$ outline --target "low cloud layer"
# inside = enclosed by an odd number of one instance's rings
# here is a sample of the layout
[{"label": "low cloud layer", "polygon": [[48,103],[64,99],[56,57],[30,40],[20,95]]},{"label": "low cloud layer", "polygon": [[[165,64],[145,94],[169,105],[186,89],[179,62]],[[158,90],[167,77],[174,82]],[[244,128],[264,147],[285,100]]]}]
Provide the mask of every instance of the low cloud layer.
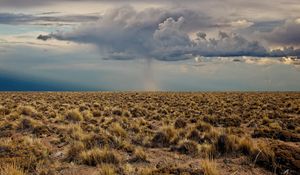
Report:
[{"label": "low cloud layer", "polygon": [[[139,12],[129,6],[116,9],[110,11],[104,15],[95,23],[83,25],[71,32],[59,32],[46,35],[40,35],[37,39],[46,40],[54,38],[60,40],[65,40],[80,43],[92,44],[98,47],[101,54],[108,59],[122,59],[151,58],[162,60],[179,60],[192,58],[198,56],[222,56],[277,56],[300,55],[300,51],[291,47],[271,51],[271,50],[257,41],[253,41],[233,32],[219,32],[218,37],[208,37],[206,32],[196,31],[201,29],[206,30],[215,24],[214,20],[202,14],[191,10],[185,9],[161,10],[163,9],[149,9]],[[236,25],[253,25],[249,22],[241,20],[232,24]],[[276,35],[280,30],[276,28],[268,35]],[[196,37],[191,37],[191,32],[195,32]],[[287,24],[283,26],[291,26]]]},{"label": "low cloud layer", "polygon": [[81,23],[86,22],[97,21],[99,18],[99,16],[93,15],[60,15],[55,13],[49,12],[50,13],[36,14],[38,15],[27,14],[17,13],[19,14],[13,13],[0,13],[0,24],[11,24],[13,25],[24,24],[41,23],[39,24],[55,22],[56,23],[72,23],[70,22]]}]

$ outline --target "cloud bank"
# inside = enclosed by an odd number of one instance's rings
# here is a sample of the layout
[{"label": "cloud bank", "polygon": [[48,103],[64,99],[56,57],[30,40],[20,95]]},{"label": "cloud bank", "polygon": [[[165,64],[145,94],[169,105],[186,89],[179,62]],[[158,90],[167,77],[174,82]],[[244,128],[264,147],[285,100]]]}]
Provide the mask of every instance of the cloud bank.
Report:
[{"label": "cloud bank", "polygon": [[[120,60],[143,58],[152,58],[160,60],[179,60],[193,58],[197,56],[204,56],[209,57],[218,56],[222,57],[237,56],[260,56],[258,57],[273,56],[300,55],[300,50],[292,47],[281,49],[271,50],[258,41],[252,41],[241,35],[231,32],[219,32],[218,36],[214,37],[208,37],[208,34],[198,30],[206,30],[217,24],[214,20],[201,13],[184,8],[180,8],[168,10],[158,9],[148,9],[141,11],[137,11],[129,5],[106,12],[96,23],[85,24],[70,32],[59,32],[46,35],[41,35],[37,38],[45,41],[50,39],[65,40],[80,43],[92,44],[97,46],[102,56],[108,59],[122,59]],[[288,22],[282,27],[276,28],[269,34],[264,37],[267,39],[277,40],[285,43],[297,44],[299,41],[283,37],[292,27],[294,34],[298,34],[295,25]],[[233,25],[252,25],[249,21],[241,20],[233,23]],[[196,37],[191,37],[191,33],[195,33]],[[273,38],[272,35],[278,36]]]},{"label": "cloud bank", "polygon": [[52,15],[51,11],[50,13],[39,14],[37,15],[27,14],[17,13],[19,14],[11,13],[0,13],[0,24],[10,24],[14,25],[23,24],[42,23],[48,23],[52,22],[57,23],[70,23],[74,22],[75,23],[79,23],[97,21],[99,18],[99,16],[93,15],[58,15],[54,13]]}]

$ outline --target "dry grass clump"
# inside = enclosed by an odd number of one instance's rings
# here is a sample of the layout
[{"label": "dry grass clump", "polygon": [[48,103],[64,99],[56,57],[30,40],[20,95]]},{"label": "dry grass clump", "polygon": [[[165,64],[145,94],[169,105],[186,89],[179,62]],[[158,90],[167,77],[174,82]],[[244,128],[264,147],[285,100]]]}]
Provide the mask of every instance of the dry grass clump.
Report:
[{"label": "dry grass clump", "polygon": [[252,140],[250,139],[252,138],[246,137],[245,137],[239,140],[239,149],[242,153],[246,155],[250,155],[254,153],[253,152],[255,151],[255,146]]},{"label": "dry grass clump", "polygon": [[112,110],[112,114],[118,116],[122,116],[123,112],[122,109],[118,108],[113,108]]},{"label": "dry grass clump", "polygon": [[213,155],[216,154],[215,146],[211,144],[205,143],[203,145],[202,143],[199,147],[199,151],[202,155],[204,158],[207,158],[215,156]]},{"label": "dry grass clump", "polygon": [[208,143],[212,143],[216,142],[219,138],[220,134],[221,135],[219,130],[215,129],[216,128],[212,128],[208,131],[204,132],[204,141]]},{"label": "dry grass clump", "polygon": [[183,154],[192,155],[190,156],[195,156],[199,154],[199,148],[197,143],[193,141],[192,141],[184,140],[186,141],[181,141],[178,146],[177,149],[177,151]]},{"label": "dry grass clump", "polygon": [[216,162],[210,159],[205,159],[201,161],[201,168],[203,169],[204,173],[204,175],[220,175],[219,170],[218,170]]},{"label": "dry grass clump", "polygon": [[238,149],[238,141],[237,137],[233,135],[221,134],[218,138],[215,144],[216,149],[218,152],[218,153],[222,154],[226,154],[231,153]]},{"label": "dry grass clump", "polygon": [[99,175],[117,175],[116,169],[114,165],[110,164],[101,164],[98,169],[99,169]]},{"label": "dry grass clump", "polygon": [[188,134],[187,138],[190,140],[196,141],[197,142],[201,144],[202,143],[206,140],[204,140],[204,136],[205,135],[201,134],[201,132],[196,129],[191,129],[191,130]]},{"label": "dry grass clump", "polygon": [[147,156],[144,150],[140,147],[139,147],[135,149],[134,152],[133,156],[134,156],[132,160],[130,161],[133,162],[147,162]]},{"label": "dry grass clump", "polygon": [[18,129],[21,130],[33,130],[39,123],[33,119],[29,118],[25,117],[27,118],[23,118],[18,125]]},{"label": "dry grass clump", "polygon": [[20,113],[20,114],[28,116],[33,116],[33,115],[37,114],[37,112],[34,107],[30,106],[19,106],[18,109]]},{"label": "dry grass clump", "polygon": [[257,148],[254,152],[253,150],[252,158],[254,162],[254,164],[257,164],[261,166],[265,167],[269,169],[273,169],[276,168],[275,154],[271,147],[267,143],[263,142],[257,145]]},{"label": "dry grass clump", "polygon": [[152,175],[159,174],[155,172],[155,169],[149,167],[145,167],[143,168],[139,168],[137,172],[138,175]]},{"label": "dry grass clump", "polygon": [[67,156],[66,159],[71,162],[72,161],[78,161],[79,159],[79,153],[83,151],[84,151],[85,147],[85,146],[82,142],[78,141],[73,142],[70,146],[70,147],[67,152]]},{"label": "dry grass clump", "polygon": [[[13,139],[7,138],[3,139],[3,137],[0,141],[0,147],[2,151],[0,151],[0,166],[5,169],[5,165],[13,165],[15,164],[19,170],[25,170],[29,172],[30,172],[34,171],[36,166],[40,160],[47,160],[47,157],[49,154],[48,148],[43,145],[40,141],[41,140],[33,138],[26,136],[22,137],[18,137]],[[7,167],[10,168],[12,167]]]},{"label": "dry grass clump", "polygon": [[0,165],[0,175],[26,175],[26,174],[23,169],[22,169],[15,164],[7,164],[3,165]]},{"label": "dry grass clump", "polygon": [[207,132],[211,130],[212,128],[213,127],[209,124],[205,122],[200,121],[200,123],[199,121],[196,125],[196,128],[201,132]]},{"label": "dry grass clump", "polygon": [[282,130],[282,127],[280,126],[278,122],[271,122],[273,123],[269,123],[269,127],[272,129],[278,130]]},{"label": "dry grass clump", "polygon": [[79,124],[71,124],[66,126],[67,133],[66,137],[69,138],[76,140],[83,140],[86,136],[86,135]]},{"label": "dry grass clump", "polygon": [[176,129],[181,128],[185,128],[187,124],[188,123],[184,120],[180,118],[176,120],[174,124],[174,126]]},{"label": "dry grass clump", "polygon": [[0,106],[0,116],[8,115],[11,111],[7,108],[1,105]]},{"label": "dry grass clump", "polygon": [[175,137],[177,135],[177,131],[174,128],[170,127],[166,127],[164,128],[160,131],[156,133],[152,139],[152,146],[157,147],[166,147],[170,146],[172,141]]},{"label": "dry grass clump", "polygon": [[93,117],[93,113],[89,110],[84,110],[82,113],[83,118],[86,120],[91,120]]},{"label": "dry grass clump", "polygon": [[72,109],[74,110],[70,110],[66,113],[65,118],[67,120],[76,122],[81,121],[83,120],[83,116],[82,115],[78,109]]},{"label": "dry grass clump", "polygon": [[126,137],[127,135],[127,133],[125,129],[123,129],[123,127],[118,123],[113,123],[110,127],[111,132],[117,136],[122,137]]},{"label": "dry grass clump", "polygon": [[106,148],[102,149],[97,148],[93,148],[93,149],[85,151],[82,151],[79,155],[79,161],[80,163],[92,166],[95,166],[103,163],[114,164],[118,164],[120,161],[120,157],[116,152],[115,150],[110,150]]}]

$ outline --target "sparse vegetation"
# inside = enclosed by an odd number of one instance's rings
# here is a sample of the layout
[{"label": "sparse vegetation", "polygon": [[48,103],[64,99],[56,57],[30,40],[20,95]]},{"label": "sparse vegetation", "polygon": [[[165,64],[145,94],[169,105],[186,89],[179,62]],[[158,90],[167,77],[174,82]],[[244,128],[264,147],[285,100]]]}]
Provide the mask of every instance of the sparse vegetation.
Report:
[{"label": "sparse vegetation", "polygon": [[98,93],[61,92],[35,93],[0,93],[0,175],[71,174],[89,174],[112,175],[116,174],[133,175],[147,174],[151,175],[162,174],[200,174],[213,175],[222,174],[226,175],[237,174],[282,174],[287,173],[294,175],[299,172],[300,142],[300,121],[299,117],[300,93],[191,93],[153,92],[137,93],[133,92],[121,93]]}]

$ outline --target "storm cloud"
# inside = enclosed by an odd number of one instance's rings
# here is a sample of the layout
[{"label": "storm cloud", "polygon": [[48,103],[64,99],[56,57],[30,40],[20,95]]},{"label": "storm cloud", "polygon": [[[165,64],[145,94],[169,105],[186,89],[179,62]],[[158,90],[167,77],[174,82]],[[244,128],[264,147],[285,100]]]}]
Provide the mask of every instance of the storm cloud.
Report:
[{"label": "storm cloud", "polygon": [[283,45],[293,45],[300,46],[300,18],[296,18],[298,19],[286,20],[285,23],[282,25],[276,26],[270,33],[266,34],[265,33],[265,38],[272,43]]},{"label": "storm cloud", "polygon": [[[92,44],[98,47],[99,51],[106,59],[125,59],[148,58],[152,58],[160,60],[179,60],[192,58],[198,56],[208,56],[206,57],[217,56],[225,57],[234,56],[275,56],[298,55],[298,50],[293,48],[272,51],[258,41],[252,41],[241,35],[233,32],[219,32],[218,36],[209,38],[207,33],[200,31],[196,32],[198,30],[206,30],[217,22],[201,13],[183,8],[179,8],[170,10],[156,9],[148,9],[141,11],[136,11],[132,6],[126,6],[112,10],[103,15],[97,22],[90,24],[83,25],[72,31],[68,32],[62,32],[52,33],[48,35],[40,35],[37,39],[47,40],[53,38],[60,40],[65,40],[80,43]],[[196,38],[191,36],[191,32],[195,32]]]}]

